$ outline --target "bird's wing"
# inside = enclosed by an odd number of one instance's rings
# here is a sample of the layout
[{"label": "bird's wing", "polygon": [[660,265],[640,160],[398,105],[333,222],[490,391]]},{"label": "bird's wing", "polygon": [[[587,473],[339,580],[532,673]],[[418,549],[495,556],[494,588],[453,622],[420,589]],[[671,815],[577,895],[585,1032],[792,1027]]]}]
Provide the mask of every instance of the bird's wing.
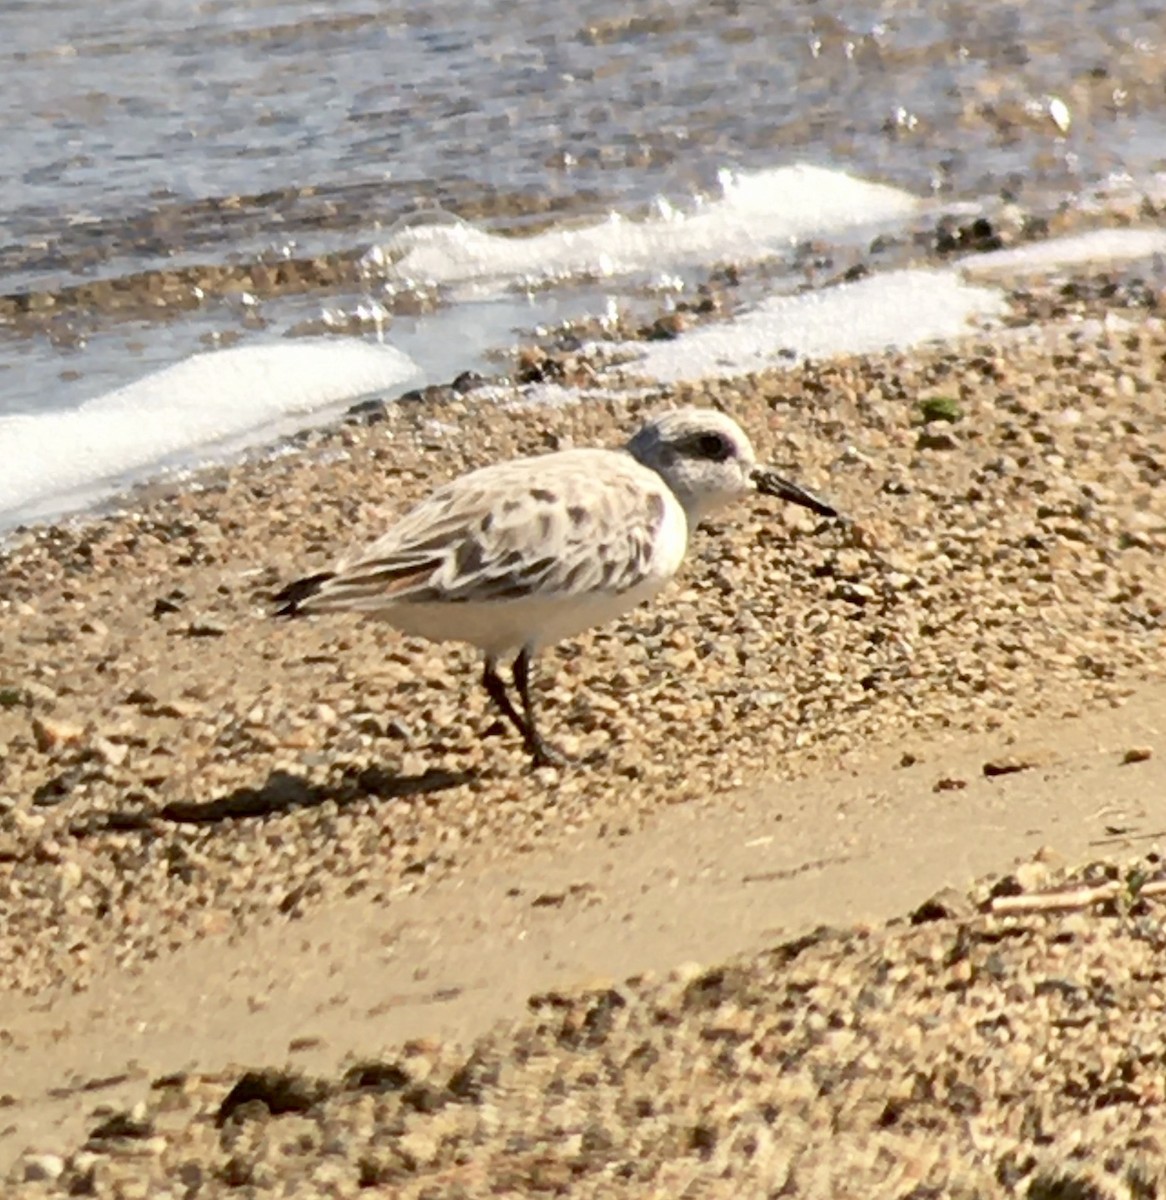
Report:
[{"label": "bird's wing", "polygon": [[671,508],[680,510],[662,480],[629,458],[614,452],[568,451],[533,459],[517,460],[481,469],[441,487],[408,513],[379,540],[339,566],[311,603],[314,608],[374,609],[402,603],[493,601],[526,597],[626,591],[651,577],[657,565],[658,536]]}]

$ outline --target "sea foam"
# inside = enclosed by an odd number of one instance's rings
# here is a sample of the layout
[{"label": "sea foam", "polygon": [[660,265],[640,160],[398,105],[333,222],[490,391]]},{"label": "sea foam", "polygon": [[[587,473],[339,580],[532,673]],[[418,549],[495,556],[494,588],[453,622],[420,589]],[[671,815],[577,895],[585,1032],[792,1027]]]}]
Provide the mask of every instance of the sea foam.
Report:
[{"label": "sea foam", "polygon": [[88,401],[74,409],[0,418],[0,524],[74,506],[73,501],[90,499],[142,471],[162,465],[172,456],[276,435],[287,418],[311,413],[356,397],[410,386],[420,375],[412,360],[393,348],[365,343],[328,341],[254,345],[198,354]]},{"label": "sea foam", "polygon": [[720,196],[683,211],[660,202],[654,215],[636,221],[613,213],[607,220],[519,237],[499,236],[453,218],[406,225],[375,250],[374,259],[390,263],[392,272],[413,282],[448,287],[462,297],[487,295],[501,290],[539,286],[571,279],[610,279],[643,272],[674,271],[687,266],[710,266],[719,261],[754,262],[779,254],[806,237],[827,238],[852,230],[901,221],[915,214],[923,202],[904,190],[860,179],[840,171],[801,164],[740,174],[722,173]]},{"label": "sea foam", "polygon": [[631,342],[624,349],[644,352],[625,368],[632,374],[666,382],[738,376],[767,369],[790,366],[802,360],[875,352],[954,337],[969,331],[969,321],[1001,315],[1007,306],[1003,295],[998,289],[968,285],[955,270],[901,270],[831,287],[771,298],[733,320],[700,326],[670,341],[652,343],[645,349]]}]

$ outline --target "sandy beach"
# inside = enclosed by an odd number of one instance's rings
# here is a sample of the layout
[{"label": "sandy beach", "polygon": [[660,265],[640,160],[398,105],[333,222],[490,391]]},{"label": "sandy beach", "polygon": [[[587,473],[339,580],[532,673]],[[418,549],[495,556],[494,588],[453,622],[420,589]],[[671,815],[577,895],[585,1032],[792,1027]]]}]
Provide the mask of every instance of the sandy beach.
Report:
[{"label": "sandy beach", "polygon": [[[1157,1196],[1166,1186],[1166,1088],[1158,844],[1166,816],[1166,329],[1156,295],[1098,275],[1012,294],[1012,327],[936,348],[826,362],[729,381],[613,390],[556,409],[447,388],[299,436],[278,453],[134,493],[110,516],[17,533],[0,562],[0,1166],[6,1195],[191,1196],[245,1195],[570,1196]],[[475,659],[348,618],[273,623],[266,600],[282,582],[319,568],[441,480],[496,458],[572,445],[620,444],[648,411],[688,403],[722,406],[748,430],[762,456],[829,497],[851,520],[836,523],[758,500],[697,534],[684,575],[652,605],[545,655],[537,682],[548,731],[581,765],[531,771],[519,743],[486,705]],[[1063,909],[1019,904],[1060,886],[1081,894]]]}]

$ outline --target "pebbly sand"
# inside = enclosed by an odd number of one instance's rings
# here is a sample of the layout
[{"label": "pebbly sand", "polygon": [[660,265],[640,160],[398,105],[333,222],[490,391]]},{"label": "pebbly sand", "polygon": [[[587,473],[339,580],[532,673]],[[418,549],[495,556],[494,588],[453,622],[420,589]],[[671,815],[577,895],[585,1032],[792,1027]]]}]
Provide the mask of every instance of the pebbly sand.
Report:
[{"label": "pebbly sand", "polygon": [[[1158,837],[1166,812],[1161,736],[1166,723],[1166,329],[1150,297],[1096,277],[1015,295],[1016,329],[959,344],[545,409],[441,392],[297,438],[294,452],[202,474],[195,490],[144,489],[117,516],[18,535],[0,576],[0,1162],[7,1195],[411,1195],[1157,1195],[1165,1189],[1166,1093]],[[481,693],[475,660],[345,618],[279,625],[265,618],[264,599],[278,583],[316,568],[438,480],[504,455],[623,439],[644,411],[679,402],[724,405],[763,453],[851,515],[845,526],[759,501],[698,534],[685,575],[652,605],[545,656],[538,676],[548,732],[586,766],[534,772]],[[1086,860],[1079,882],[1114,884],[1102,900],[1066,913],[992,912],[993,898],[1045,890]]]}]

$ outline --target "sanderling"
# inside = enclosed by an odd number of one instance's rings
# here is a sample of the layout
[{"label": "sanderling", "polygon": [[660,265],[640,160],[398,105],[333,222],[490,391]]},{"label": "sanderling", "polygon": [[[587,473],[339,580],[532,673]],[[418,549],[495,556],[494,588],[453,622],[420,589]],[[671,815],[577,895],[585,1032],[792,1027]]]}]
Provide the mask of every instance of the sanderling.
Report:
[{"label": "sanderling", "polygon": [[[518,731],[537,766],[563,761],[539,732],[530,687],[531,662],[540,649],[616,617],[653,596],[681,568],[692,528],[712,512],[752,491],[775,496],[832,517],[837,511],[812,493],[757,462],[749,439],[731,418],[715,410],[685,409],[665,412],[648,421],[622,449],[572,449],[497,463],[471,472],[440,487],[404,515],[378,540],[328,571],[292,582],[275,597],[277,616],[339,611],[363,612],[385,620],[404,633],[436,641],[462,641],[481,649],[485,658],[483,682],[490,697]],[[498,671],[499,662],[513,656],[513,681],[522,709],[516,708]]]}]

